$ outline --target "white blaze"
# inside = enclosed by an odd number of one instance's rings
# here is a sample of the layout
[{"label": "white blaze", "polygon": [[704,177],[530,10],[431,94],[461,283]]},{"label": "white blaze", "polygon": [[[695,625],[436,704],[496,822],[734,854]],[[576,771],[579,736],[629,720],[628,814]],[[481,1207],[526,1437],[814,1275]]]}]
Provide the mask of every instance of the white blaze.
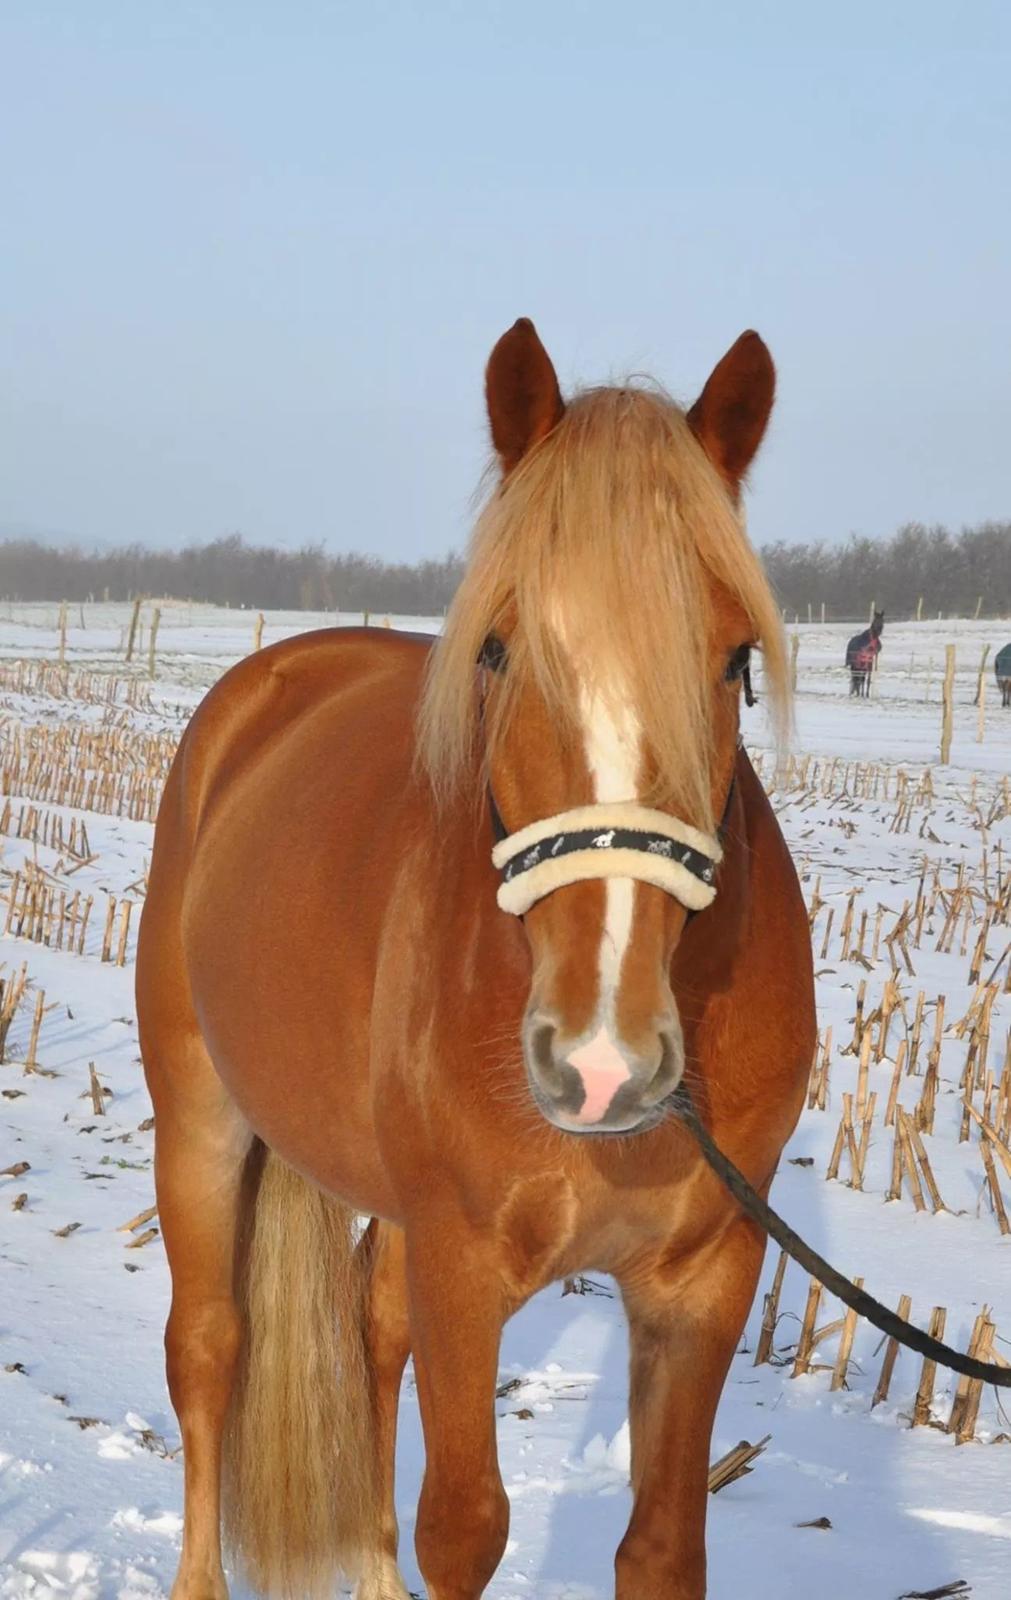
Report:
[{"label": "white blaze", "polygon": [[[581,700],[586,757],[594,787],[594,801],[600,803],[636,799],[640,759],[640,725],[631,708],[617,702],[612,705],[584,690]],[[621,877],[609,877],[604,880],[606,900],[604,925],[598,959],[601,1021],[613,1028],[615,1002],[623,959],[631,937],[634,899],[634,879]]]}]

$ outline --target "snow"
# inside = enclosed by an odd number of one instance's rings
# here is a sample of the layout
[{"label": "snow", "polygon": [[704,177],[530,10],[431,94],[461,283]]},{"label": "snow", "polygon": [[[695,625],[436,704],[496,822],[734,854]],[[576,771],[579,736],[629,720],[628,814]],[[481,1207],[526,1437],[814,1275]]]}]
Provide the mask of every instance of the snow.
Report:
[{"label": "snow", "polygon": [[[0,1066],[0,1167],[31,1163],[20,1176],[0,1176],[0,1600],[154,1600],[169,1593],[181,1541],[182,1468],[178,1432],[164,1384],[161,1343],[170,1285],[159,1235],[137,1249],[121,1228],[153,1203],[151,1112],[141,1073],[132,992],[133,925],[124,968],[100,961],[102,916],[93,919],[84,957],[8,936],[0,953],[0,980],[27,963],[30,983]],[[923,1138],[946,1210],[915,1212],[908,1190],[887,1205],[893,1136],[883,1123],[900,1023],[868,1076],[878,1101],[862,1191],[824,1178],[845,1094],[856,1090],[857,1056],[841,1054],[852,1038],[857,985],[866,981],[866,1011],[878,1006],[891,966],[883,943],[870,968],[840,958],[839,928],[850,891],[868,912],[867,953],[879,903],[886,934],[916,892],[924,862],[950,888],[960,867],[979,888],[985,846],[991,886],[1011,859],[1011,822],[1004,783],[1011,768],[1011,711],[1001,712],[988,662],[985,737],[977,743],[976,672],[984,643],[994,652],[1011,636],[1011,623],[935,622],[886,626],[880,672],[870,701],[850,701],[841,659],[851,627],[800,626],[795,754],[840,759],[833,794],[780,787],[773,796],[811,900],[817,882],[822,903],[813,923],[821,1026],[834,1029],[828,1110],[805,1110],[773,1188],[773,1204],[819,1249],[890,1305],[907,1292],[921,1326],[935,1304],[947,1307],[946,1337],[964,1348],[980,1307],[990,1306],[1002,1353],[1011,1357],[1011,1249],[985,1196],[977,1128],[961,1144],[959,1080],[969,1040],[955,1031],[978,994],[969,972],[983,901],[948,953],[936,950],[944,915],[934,916],[899,983],[909,1013],[921,988],[926,995],[921,1074],[939,993],[947,1002],[935,1130]],[[762,1306],[758,1296],[716,1420],[714,1459],[742,1440],[773,1436],[751,1472],[710,1499],[709,1541],[712,1600],[765,1600],[815,1592],[824,1600],[897,1596],[966,1579],[974,1600],[1003,1600],[1011,1586],[1011,1425],[992,1389],[983,1393],[975,1442],[960,1447],[939,1428],[908,1426],[921,1363],[900,1353],[888,1401],[870,1409],[881,1360],[876,1330],[859,1323],[846,1388],[829,1390],[836,1336],[818,1345],[813,1372],[793,1379],[791,1362],[808,1281],[792,1264],[787,1271],[772,1365],[753,1366]],[[620,1304],[605,1280],[576,1295],[546,1290],[509,1325],[503,1339],[498,1406],[501,1467],[513,1509],[509,1548],[488,1593],[495,1600],[598,1600],[612,1591],[611,1564],[629,1512],[625,1333]],[[164,605],[150,710],[114,709],[124,726],[175,731],[209,684],[252,645],[253,613]],[[93,860],[69,881],[88,893],[138,899],[153,832],[148,824],[87,813]],[[70,607],[67,662],[100,673],[122,672],[126,606]],[[421,1593],[411,1537],[422,1462],[418,1407],[409,1374],[403,1393],[398,1495],[407,1585]],[[58,605],[0,608],[0,661],[56,659]],[[0,725],[102,723],[108,712],[84,701],[0,692]],[[950,766],[936,766],[945,643],[957,644],[956,719]],[[0,836],[0,893],[28,859],[55,875],[58,852]],[[914,784],[931,764],[935,799],[914,807],[908,831],[893,831],[897,769]],[[873,762],[892,776],[887,798],[839,793],[846,762]],[[999,1079],[1011,1017],[1011,992],[994,999],[988,1064]],[[36,991],[46,991],[37,1075],[22,1072]],[[334,619],[268,613],[265,642]],[[993,923],[986,940],[984,980],[1011,941],[1009,923]],[[748,714],[747,739],[773,765],[760,710]],[[933,1418],[947,1420],[955,1380],[938,1373]],[[96,1116],[89,1090],[89,1062],[110,1094]],[[900,1103],[914,1110],[923,1076],[901,1079]],[[835,919],[825,960],[818,959],[830,906]],[[440,621],[392,618],[392,625],[434,629]],[[996,1164],[1005,1203],[1011,1207],[1011,1178]],[[762,1290],[769,1287],[777,1253],[770,1250]],[[827,1299],[818,1326],[841,1314]]]}]

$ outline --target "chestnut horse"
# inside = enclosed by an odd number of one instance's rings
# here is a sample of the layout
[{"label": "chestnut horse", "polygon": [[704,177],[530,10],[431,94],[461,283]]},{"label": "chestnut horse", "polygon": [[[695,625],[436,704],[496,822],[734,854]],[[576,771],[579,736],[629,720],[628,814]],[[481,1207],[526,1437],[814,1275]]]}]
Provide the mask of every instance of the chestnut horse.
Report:
[{"label": "chestnut horse", "polygon": [[398,1393],[407,1356],[413,1356],[427,1454],[415,1543],[430,1600],[476,1600],[506,1547],[509,1505],[497,1466],[494,1399],[502,1324],[545,1284],[588,1269],[614,1274],[625,1300],[631,1349],[632,1518],[616,1560],[619,1600],[697,1600],[704,1595],[707,1469],[714,1412],[757,1285],[765,1238],[711,1174],[676,1113],[680,1081],[722,1148],[764,1192],[798,1115],[816,1035],[807,919],[794,868],[766,796],[738,742],[740,688],[750,647],[761,645],[769,709],[784,720],[788,709],[780,615],[742,527],[738,492],[771,412],[775,370],[762,340],[748,332],[724,356],[687,414],[654,387],[596,388],[565,402],[532,323],[521,319],[498,343],[487,366],[487,405],[502,476],[478,524],[467,570],[439,641],[364,629],[314,632],[262,651],[230,670],[197,709],[179,748],[159,816],[136,974],[143,1057],[156,1112],[156,1191],[174,1287],[166,1334],[168,1382],[184,1440],[185,1528],[174,1600],[222,1600],[221,1523],[256,1589],[293,1598],[331,1593],[338,1572],[356,1576],[360,1600],[401,1600],[393,1480]]}]

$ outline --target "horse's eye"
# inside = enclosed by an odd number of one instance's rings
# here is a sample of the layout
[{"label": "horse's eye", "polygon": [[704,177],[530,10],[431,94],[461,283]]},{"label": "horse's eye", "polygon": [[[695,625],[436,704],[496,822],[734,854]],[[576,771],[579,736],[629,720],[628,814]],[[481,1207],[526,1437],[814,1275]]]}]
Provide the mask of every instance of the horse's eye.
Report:
[{"label": "horse's eye", "polygon": [[507,652],[505,644],[497,635],[491,634],[485,639],[478,657],[478,664],[494,672],[498,672],[504,669],[507,659]]},{"label": "horse's eye", "polygon": [[729,657],[725,673],[725,681],[730,682],[738,681],[749,668],[751,647],[748,643],[737,648]]}]

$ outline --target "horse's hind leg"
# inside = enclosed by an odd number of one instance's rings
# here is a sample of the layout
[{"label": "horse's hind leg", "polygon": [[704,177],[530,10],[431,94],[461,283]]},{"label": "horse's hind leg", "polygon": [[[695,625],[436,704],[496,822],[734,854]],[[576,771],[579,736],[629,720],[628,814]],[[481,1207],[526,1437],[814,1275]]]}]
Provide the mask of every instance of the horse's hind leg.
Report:
[{"label": "horse's hind leg", "polygon": [[397,1563],[398,1535],[394,1490],[397,1417],[401,1382],[410,1347],[404,1238],[401,1228],[373,1219],[360,1246],[366,1259],[368,1282],[366,1294],[366,1344],[372,1380],[372,1432],[378,1469],[377,1487],[380,1505],[380,1548],[364,1554],[361,1576],[355,1592],[355,1600],[409,1600]]},{"label": "horse's hind leg", "polygon": [[172,1041],[170,1066],[160,1075],[149,1044],[145,1048],[145,1063],[156,1107],[155,1172],[159,1214],[172,1276],[172,1301],[165,1337],[168,1386],[183,1440],[185,1506],[182,1554],[171,1600],[228,1600],[221,1560],[220,1495],[222,1440],[241,1339],[241,1321],[234,1297],[235,1250],[243,1171],[252,1138],[217,1077],[196,1032]]}]

